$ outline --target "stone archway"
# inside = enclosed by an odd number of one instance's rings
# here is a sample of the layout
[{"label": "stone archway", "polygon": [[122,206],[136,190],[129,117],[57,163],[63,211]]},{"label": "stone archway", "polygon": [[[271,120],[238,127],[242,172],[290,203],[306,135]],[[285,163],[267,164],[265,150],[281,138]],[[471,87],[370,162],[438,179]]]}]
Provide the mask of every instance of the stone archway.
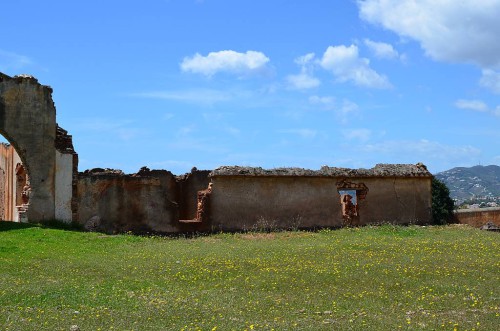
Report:
[{"label": "stone archway", "polygon": [[31,189],[30,198],[30,207],[27,212],[27,218],[31,221],[41,221],[55,219],[55,185],[56,151],[55,145],[56,133],[56,111],[51,97],[52,89],[47,86],[40,85],[36,79],[26,75],[11,77],[0,73],[0,132],[12,145],[18,153],[26,172],[29,173]]}]

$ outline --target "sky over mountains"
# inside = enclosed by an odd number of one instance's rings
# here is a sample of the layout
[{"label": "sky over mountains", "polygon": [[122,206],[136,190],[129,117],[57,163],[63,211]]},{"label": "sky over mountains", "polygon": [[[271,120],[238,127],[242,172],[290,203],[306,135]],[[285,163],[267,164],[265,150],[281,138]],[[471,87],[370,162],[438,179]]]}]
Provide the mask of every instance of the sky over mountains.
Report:
[{"label": "sky over mountains", "polygon": [[80,157],[80,170],[96,167],[118,168],[134,173],[142,166],[168,169],[176,173],[187,172],[192,167],[211,169],[221,165],[235,165],[271,167],[294,166],[316,169],[323,165],[369,169],[377,163],[425,163],[433,173],[456,167],[480,164],[500,164],[500,23],[500,0],[459,1],[429,0],[302,1],[218,0],[87,1],[81,2],[29,0],[2,4],[3,31],[0,37],[0,71],[10,75],[29,73],[53,88],[59,124],[73,135],[75,147]]}]

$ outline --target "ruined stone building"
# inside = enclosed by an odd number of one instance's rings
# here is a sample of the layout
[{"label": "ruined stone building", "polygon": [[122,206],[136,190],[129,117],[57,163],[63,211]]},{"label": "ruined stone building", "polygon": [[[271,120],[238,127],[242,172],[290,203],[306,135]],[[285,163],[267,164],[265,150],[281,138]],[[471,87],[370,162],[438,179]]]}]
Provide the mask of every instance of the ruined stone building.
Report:
[{"label": "ruined stone building", "polygon": [[378,165],[371,169],[348,169],[323,166],[319,171],[289,168],[267,170],[259,168],[237,167],[220,167],[211,171],[194,169],[188,174],[177,176],[166,170],[151,170],[144,167],[135,174],[125,174],[119,170],[97,169],[78,172],[78,156],[73,147],[71,136],[56,124],[56,112],[49,87],[40,84],[31,76],[10,77],[0,73],[0,132],[11,144],[0,144],[0,218],[5,220],[42,222],[49,220],[78,223],[88,228],[110,232],[134,231],[172,233],[190,231],[248,230],[258,228],[299,228],[332,227],[388,222],[403,224],[410,223],[429,223],[431,219],[431,175],[424,165]]}]

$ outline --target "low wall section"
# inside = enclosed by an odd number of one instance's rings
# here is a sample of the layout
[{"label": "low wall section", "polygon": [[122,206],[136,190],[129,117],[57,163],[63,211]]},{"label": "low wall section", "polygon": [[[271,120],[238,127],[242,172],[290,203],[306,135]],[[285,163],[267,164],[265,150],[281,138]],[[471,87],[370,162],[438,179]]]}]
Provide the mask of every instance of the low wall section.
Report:
[{"label": "low wall section", "polygon": [[287,228],[294,227],[308,228],[321,227],[341,227],[344,221],[340,193],[341,183],[347,181],[356,186],[366,186],[368,190],[366,197],[357,201],[360,225],[384,222],[399,224],[417,223],[418,224],[431,223],[431,176],[424,167],[400,165],[391,168],[384,164],[369,170],[354,170],[323,167],[321,171],[311,171],[299,169],[279,169],[270,171],[257,168],[226,167],[217,169],[211,174],[212,182],[212,191],[210,195],[210,227],[214,230],[239,230],[267,227]]},{"label": "low wall section", "polygon": [[137,232],[178,232],[177,222],[179,212],[177,202],[176,204],[175,179],[171,172],[163,171],[152,176],[136,176],[119,173],[93,171],[80,174],[78,184],[78,222],[90,229],[95,228],[109,233],[130,231]]},{"label": "low wall section", "polygon": [[484,225],[489,222],[493,222],[495,225],[500,226],[500,208],[481,208],[479,209],[471,209],[459,210],[455,212],[455,218],[457,223],[470,225],[474,227],[480,227]]},{"label": "low wall section", "polygon": [[341,202],[345,190],[354,191],[355,218],[352,224],[359,225],[387,222],[396,224],[431,223],[431,176],[423,166],[394,165],[381,165],[369,170],[355,170],[323,167],[320,171],[297,169],[281,169],[265,170],[258,168],[222,167],[212,171],[194,171],[183,176],[175,176],[165,170],[151,171],[145,167],[135,175],[125,175],[119,171],[96,169],[79,174],[77,201],[79,223],[108,232],[159,232],[172,233],[190,231],[238,231],[245,230],[338,227],[346,225],[346,204]]},{"label": "low wall section", "polygon": [[77,222],[89,229],[101,230],[110,233],[131,231],[137,233],[153,232],[174,233],[189,230],[186,225],[178,221],[184,218],[194,219],[196,215],[197,191],[205,189],[208,185],[208,177],[209,171],[200,171],[194,170],[189,174],[179,177],[165,170],[150,170],[143,167],[137,174],[126,175],[119,171],[107,169],[95,169],[79,174],[77,189],[77,203],[78,207]]}]

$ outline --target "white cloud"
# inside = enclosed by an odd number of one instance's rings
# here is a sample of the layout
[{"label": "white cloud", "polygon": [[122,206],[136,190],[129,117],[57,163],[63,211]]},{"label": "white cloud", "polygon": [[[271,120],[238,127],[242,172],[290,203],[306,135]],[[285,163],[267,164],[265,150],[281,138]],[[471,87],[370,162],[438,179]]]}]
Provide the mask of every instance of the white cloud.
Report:
[{"label": "white cloud", "polygon": [[463,109],[467,109],[481,112],[485,112],[488,111],[488,106],[483,102],[479,100],[470,100],[460,99],[455,102],[455,106],[458,108]]},{"label": "white cloud", "polygon": [[309,138],[307,139],[313,138],[317,135],[317,131],[315,130],[304,128],[302,129],[291,129],[278,131],[281,133],[295,134],[298,135],[303,138]]},{"label": "white cloud", "polygon": [[320,105],[323,109],[327,110],[331,110],[335,109],[336,105],[336,101],[334,97],[322,97],[318,96],[314,95],[316,96],[310,96],[309,98],[309,102],[314,105]]},{"label": "white cloud", "polygon": [[369,39],[365,39],[364,42],[367,47],[374,53],[375,57],[385,59],[396,59],[400,57],[400,56],[397,50],[395,50],[393,46],[389,44],[381,42],[376,42]]},{"label": "white cloud", "polygon": [[298,57],[294,60],[295,63],[301,66],[304,66],[312,62],[312,61],[315,57],[315,53],[308,53],[308,54]]},{"label": "white cloud", "polygon": [[97,118],[78,118],[76,121],[77,124],[76,127],[79,130],[89,132],[87,131],[103,132],[116,131],[125,128],[129,127],[129,125],[134,123],[134,121],[125,119],[117,120],[112,120],[109,118],[101,118],[95,117]]},{"label": "white cloud", "polygon": [[482,76],[480,80],[480,85],[488,89],[497,94],[500,94],[500,71],[497,71],[489,69],[484,69],[482,72]]},{"label": "white cloud", "polygon": [[309,103],[313,105],[317,106],[322,110],[329,111],[333,111],[342,124],[348,123],[349,119],[359,113],[359,108],[357,104],[349,100],[345,99],[341,102],[337,102],[336,98],[329,96],[325,96],[321,97],[316,95],[309,97]]},{"label": "white cloud", "polygon": [[285,78],[290,88],[300,90],[313,88],[319,86],[321,82],[313,75],[314,68],[313,67],[312,62],[315,56],[315,53],[309,53],[295,59],[295,63],[301,67],[301,72],[296,75],[289,75]]},{"label": "white cloud", "polygon": [[352,129],[350,130],[343,130],[342,133],[344,137],[345,138],[349,140],[358,140],[362,142],[365,142],[371,139],[372,131],[368,129]]},{"label": "white cloud", "polygon": [[261,52],[253,51],[247,51],[246,53],[242,53],[230,50],[222,50],[224,51],[210,52],[207,56],[203,56],[198,53],[191,57],[185,57],[181,64],[182,71],[202,74],[206,76],[210,77],[219,72],[225,72],[239,74],[247,74],[263,69],[270,60],[267,56]]},{"label": "white cloud", "polygon": [[196,126],[193,124],[191,124],[191,125],[178,128],[176,135],[178,137],[184,137],[188,135],[189,135],[197,130]]},{"label": "white cloud", "polygon": [[157,99],[163,99],[209,106],[211,106],[217,103],[228,102],[234,99],[247,97],[250,92],[240,91],[224,91],[213,89],[187,89],[189,90],[165,91],[157,91],[138,93],[132,94],[132,96],[137,97]]},{"label": "white cloud", "polygon": [[296,89],[300,90],[304,89],[308,89],[316,87],[320,85],[320,81],[316,78],[303,70],[302,71],[302,72],[296,75],[289,75],[286,79],[291,89]]},{"label": "white cloud", "polygon": [[319,63],[325,69],[332,72],[339,82],[343,82],[350,81],[359,86],[374,88],[390,88],[391,86],[386,76],[379,74],[370,67],[370,62],[368,59],[359,57],[357,45],[352,45],[348,47],[341,45],[339,46],[330,46],[328,47]]},{"label": "white cloud", "polygon": [[500,117],[500,106],[497,106],[492,112],[495,116]]},{"label": "white cloud", "polygon": [[377,24],[402,36],[411,38],[419,42],[427,55],[434,59],[444,61],[474,63],[483,68],[491,68],[500,67],[500,44],[497,39],[500,34],[500,0],[464,0],[460,1],[440,0],[357,0],[361,18],[369,22]]},{"label": "white cloud", "polygon": [[357,104],[349,100],[343,100],[340,110],[343,113],[341,114],[347,115],[358,112],[359,108]]},{"label": "white cloud", "polygon": [[0,49],[0,70],[5,71],[14,69],[15,70],[23,68],[34,63],[32,61],[29,57],[11,52],[5,51]]},{"label": "white cloud", "polygon": [[487,104],[480,100],[470,100],[460,99],[455,102],[455,105],[457,108],[471,110],[479,112],[487,112],[495,116],[499,116],[500,118],[500,106],[498,106],[494,109],[490,108]]},{"label": "white cloud", "polygon": [[240,136],[241,132],[241,130],[235,127],[229,126],[228,126],[224,128],[224,131],[228,133],[233,136]]},{"label": "white cloud", "polygon": [[455,146],[445,145],[440,143],[424,139],[420,140],[414,141],[409,140],[399,141],[387,141],[375,144],[369,144],[362,147],[361,150],[366,152],[397,155],[398,157],[413,158],[415,162],[436,159],[448,161],[463,160],[469,160],[481,154],[480,150],[471,146]]},{"label": "white cloud", "polygon": [[78,125],[75,128],[76,131],[82,131],[87,133],[92,132],[102,133],[106,135],[111,139],[114,137],[118,137],[120,140],[127,141],[134,139],[141,136],[144,136],[146,132],[144,129],[134,127],[132,126],[136,123],[132,120],[123,119],[121,120],[112,120],[108,118],[81,118],[77,120]]}]

